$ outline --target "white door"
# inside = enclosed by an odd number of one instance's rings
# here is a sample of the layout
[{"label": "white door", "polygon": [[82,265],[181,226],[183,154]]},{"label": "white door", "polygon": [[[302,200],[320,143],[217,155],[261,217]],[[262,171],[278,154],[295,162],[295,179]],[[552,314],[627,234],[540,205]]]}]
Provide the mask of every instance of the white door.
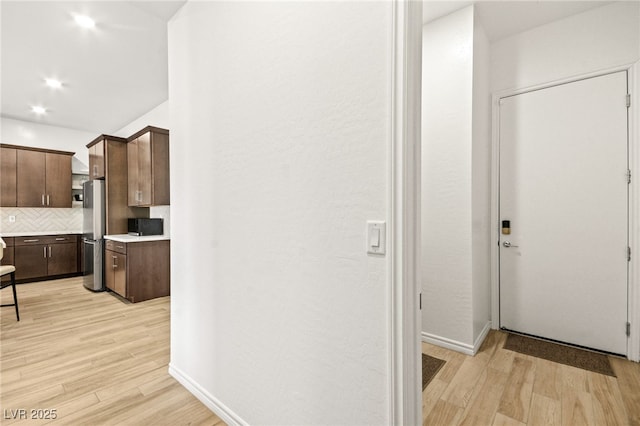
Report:
[{"label": "white door", "polygon": [[627,120],[627,72],[623,71],[503,98],[500,102],[500,220],[510,222],[510,234],[500,233],[500,326],[510,330],[619,354],[627,353],[627,309],[628,185],[627,181],[628,155]]}]

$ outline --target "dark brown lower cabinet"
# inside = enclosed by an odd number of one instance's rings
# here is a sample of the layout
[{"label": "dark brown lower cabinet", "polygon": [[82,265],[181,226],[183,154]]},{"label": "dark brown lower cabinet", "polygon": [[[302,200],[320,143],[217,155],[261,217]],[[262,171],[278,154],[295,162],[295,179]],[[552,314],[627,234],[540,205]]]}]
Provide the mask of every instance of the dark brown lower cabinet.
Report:
[{"label": "dark brown lower cabinet", "polygon": [[105,283],[107,288],[134,303],[159,297],[170,295],[170,240],[122,243],[117,241],[107,240],[105,246]]},{"label": "dark brown lower cabinet", "polygon": [[49,278],[64,275],[70,275],[78,273],[78,249],[76,235],[53,235],[45,236],[15,237],[14,257],[13,261],[16,268],[16,280],[25,281]]},{"label": "dark brown lower cabinet", "polygon": [[105,283],[107,288],[116,293],[124,297],[127,295],[126,278],[127,259],[126,255],[109,250],[105,251]]},{"label": "dark brown lower cabinet", "polygon": [[59,244],[51,244],[48,248],[49,256],[47,268],[47,275],[62,275],[77,272],[77,243],[61,243]]},{"label": "dark brown lower cabinet", "polygon": [[47,254],[47,246],[43,244],[33,244],[35,245],[15,246],[15,253],[16,280],[20,280],[43,277],[47,277],[47,268],[48,260],[46,256]]}]

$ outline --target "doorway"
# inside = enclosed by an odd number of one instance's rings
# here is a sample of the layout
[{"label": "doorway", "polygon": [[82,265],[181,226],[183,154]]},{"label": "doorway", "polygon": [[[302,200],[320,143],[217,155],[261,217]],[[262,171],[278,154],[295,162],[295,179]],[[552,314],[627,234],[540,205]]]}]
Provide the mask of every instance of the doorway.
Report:
[{"label": "doorway", "polygon": [[620,71],[501,98],[499,104],[499,216],[500,222],[499,255],[499,308],[501,328],[617,354],[627,355],[629,240],[629,159],[627,102],[628,84],[627,71]]}]

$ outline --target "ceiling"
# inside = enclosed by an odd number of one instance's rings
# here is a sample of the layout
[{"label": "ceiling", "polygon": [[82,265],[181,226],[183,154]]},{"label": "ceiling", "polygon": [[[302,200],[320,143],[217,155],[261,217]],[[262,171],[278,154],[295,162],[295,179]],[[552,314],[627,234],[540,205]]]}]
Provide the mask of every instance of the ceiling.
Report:
[{"label": "ceiling", "polygon": [[[115,132],[136,118],[168,99],[167,66],[167,21],[185,1],[96,1],[74,2],[46,1],[1,1],[0,6],[1,18],[1,115],[6,117],[101,133]],[[81,28],[74,21],[74,14],[89,15],[97,23],[93,29]],[[56,78],[63,83],[62,89],[52,89],[45,85],[44,78]],[[47,109],[47,114],[39,116],[31,111],[31,106],[41,106]]]},{"label": "ceiling", "polygon": [[[100,133],[113,133],[156,106],[167,100],[167,22],[186,1],[86,1],[72,2],[50,1],[4,1],[0,2],[0,82],[2,91],[0,113],[5,117]],[[495,40],[608,3],[597,1],[483,1],[477,3],[477,12],[490,40]],[[423,21],[428,22],[473,3],[469,1],[425,1]],[[74,14],[87,14],[97,22],[94,29],[79,28],[74,22]],[[45,85],[44,79],[53,77],[62,81],[62,89],[51,89]],[[31,112],[31,106],[43,106],[48,110],[44,116]]]},{"label": "ceiling", "polygon": [[490,41],[495,41],[539,26],[548,23],[598,7],[611,3],[613,1],[559,1],[555,0],[537,1],[436,1],[426,0],[423,4],[423,23],[427,23],[474,3],[476,4],[477,15]]}]

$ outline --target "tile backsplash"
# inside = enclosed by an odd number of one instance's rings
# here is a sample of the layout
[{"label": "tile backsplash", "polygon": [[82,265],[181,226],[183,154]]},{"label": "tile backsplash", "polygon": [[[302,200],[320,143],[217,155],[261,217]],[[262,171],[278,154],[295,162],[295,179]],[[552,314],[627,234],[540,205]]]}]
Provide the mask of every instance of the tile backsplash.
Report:
[{"label": "tile backsplash", "polygon": [[[0,233],[45,232],[82,232],[83,218],[83,209],[78,207],[72,208],[24,208],[4,207],[0,209]],[[10,222],[10,216],[15,216],[15,222]]]},{"label": "tile backsplash", "polygon": [[[0,210],[0,233],[58,232],[81,233],[83,224],[83,210],[81,207],[67,208],[26,208],[2,207]],[[170,236],[170,206],[152,206],[150,209],[150,217],[159,218],[164,218],[164,235]],[[10,222],[10,216],[15,216],[15,222]]]}]

